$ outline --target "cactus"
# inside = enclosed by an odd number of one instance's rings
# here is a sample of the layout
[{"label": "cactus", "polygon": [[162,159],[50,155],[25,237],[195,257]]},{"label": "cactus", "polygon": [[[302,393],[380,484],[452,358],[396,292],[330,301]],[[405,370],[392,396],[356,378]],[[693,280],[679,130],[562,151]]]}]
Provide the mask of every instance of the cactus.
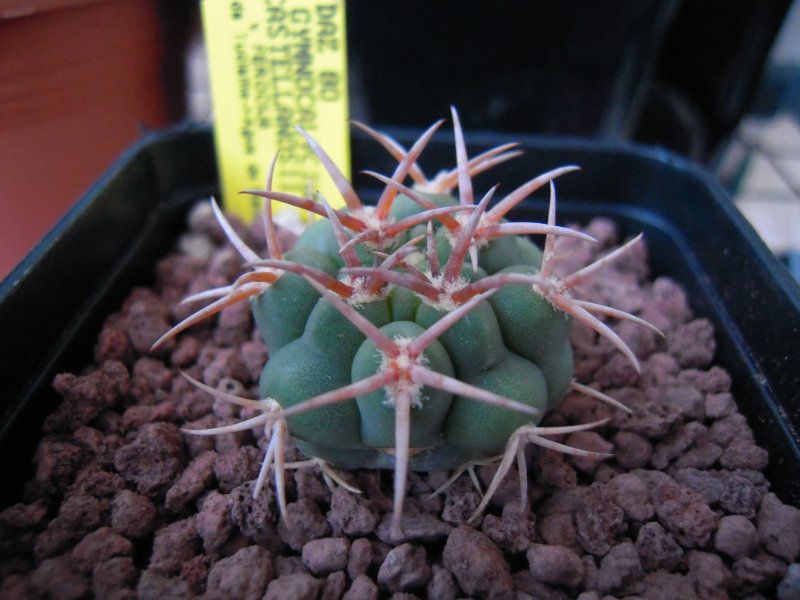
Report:
[{"label": "cactus", "polygon": [[[557,405],[570,387],[621,407],[616,401],[574,381],[569,333],[573,320],[579,320],[610,340],[639,369],[633,353],[602,318],[628,319],[652,328],[638,317],[573,296],[576,287],[634,244],[639,238],[564,279],[552,274],[556,235],[593,241],[589,235],[555,225],[555,178],[577,168],[569,165],[538,176],[491,205],[496,186],[475,203],[472,177],[520,153],[513,145],[503,145],[469,160],[457,113],[453,110],[457,168],[428,180],[416,162],[442,120],[431,126],[407,152],[391,138],[358,124],[399,161],[391,177],[369,172],[386,186],[374,207],[363,205],[352,186],[310,135],[298,129],[333,179],[347,207],[335,211],[320,195],[318,201],[271,190],[276,160],[271,163],[265,189],[244,192],[263,197],[268,257],[264,260],[244,244],[214,203],[214,210],[225,233],[251,268],[231,285],[188,298],[214,301],[172,328],[155,345],[236,302],[249,298],[254,318],[270,354],[260,382],[261,400],[238,398],[193,381],[213,395],[259,411],[255,417],[233,425],[190,433],[210,435],[262,426],[271,438],[256,486],[256,494],[274,465],[278,502],[285,511],[283,453],[288,436],[329,475],[339,479],[332,467],[394,469],[394,530],[399,529],[408,470],[463,469],[486,459],[499,459],[499,468],[477,513],[482,510],[515,459],[524,465],[523,445],[530,442],[577,455],[591,454],[550,440],[547,436],[591,428],[601,423],[549,428],[537,426],[547,410]],[[283,253],[276,240],[271,201],[283,202],[323,217],[307,227],[292,250]],[[544,185],[551,189],[547,223],[514,223],[504,219],[511,209]],[[544,235],[543,251],[527,238],[531,235]],[[413,188],[402,183],[410,176]]]}]

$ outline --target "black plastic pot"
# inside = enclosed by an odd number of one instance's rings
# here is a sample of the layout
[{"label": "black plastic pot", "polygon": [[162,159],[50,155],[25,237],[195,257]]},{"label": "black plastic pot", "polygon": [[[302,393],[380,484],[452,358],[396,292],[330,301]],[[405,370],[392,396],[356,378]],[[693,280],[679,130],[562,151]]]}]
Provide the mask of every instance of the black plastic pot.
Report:
[{"label": "black plastic pot", "polygon": [[[733,376],[733,392],[755,433],[758,443],[770,451],[768,475],[774,490],[786,503],[800,504],[800,368],[800,289],[731,204],[722,189],[704,172],[668,153],[625,145],[568,139],[516,138],[527,153],[483,176],[475,183],[480,189],[501,180],[508,190],[539,172],[564,164],[579,164],[584,170],[559,179],[559,221],[586,221],[596,214],[615,218],[625,235],[645,231],[653,274],[671,276],[686,288],[694,311],[715,323],[718,344],[717,361]],[[5,393],[0,399],[0,472],[3,478],[1,505],[18,500],[25,480],[31,476],[31,462],[42,420],[59,399],[49,386],[55,373],[78,370],[90,360],[92,346],[105,316],[117,308],[133,286],[151,283],[156,259],[167,252],[183,227],[187,210],[195,201],[216,191],[217,179],[211,133],[208,129],[187,127],[149,136],[125,154],[0,286],[0,327],[5,348]],[[355,172],[366,167],[384,172],[391,171],[391,159],[372,142],[357,136],[353,142]],[[452,141],[444,135],[430,143],[421,162],[429,174],[454,164]],[[507,140],[497,134],[472,134],[467,137],[472,154]],[[529,199],[515,214],[528,218],[544,218],[545,199]],[[370,177],[356,178],[365,199],[376,198],[378,190]],[[413,137],[402,131],[392,132],[401,142]]]}]

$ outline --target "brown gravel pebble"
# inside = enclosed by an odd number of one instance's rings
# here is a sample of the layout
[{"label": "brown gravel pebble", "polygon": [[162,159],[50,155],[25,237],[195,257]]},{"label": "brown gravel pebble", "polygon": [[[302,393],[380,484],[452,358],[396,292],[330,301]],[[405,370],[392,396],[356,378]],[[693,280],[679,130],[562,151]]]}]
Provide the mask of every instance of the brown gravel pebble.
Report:
[{"label": "brown gravel pebble", "polygon": [[331,504],[332,498],[334,492],[324,482],[321,472],[313,469],[296,469],[293,474],[298,497],[306,497],[318,503]]},{"label": "brown gravel pebble", "polygon": [[466,526],[460,526],[451,532],[444,547],[443,558],[444,566],[450,570],[462,590],[470,595],[497,600],[513,597],[513,589],[509,567],[499,549],[482,533]]},{"label": "brown gravel pebble", "polygon": [[723,597],[732,580],[730,571],[719,556],[708,552],[693,550],[688,553],[686,559],[689,570],[689,577],[694,580],[697,591],[701,598]]},{"label": "brown gravel pebble", "polygon": [[[230,517],[233,524],[237,526],[242,533],[250,537],[259,544],[269,548],[280,544],[275,525],[277,518],[277,510],[274,504],[273,492],[269,486],[264,486],[257,497],[253,497],[254,482],[249,482],[234,489],[229,496],[230,508]],[[302,543],[297,548],[298,552],[302,547]],[[224,523],[219,524],[224,527]]]},{"label": "brown gravel pebble", "polygon": [[209,572],[206,587],[206,595],[210,598],[224,598],[232,600],[259,600],[263,597],[268,584],[273,577],[273,573],[270,553],[263,548],[253,545],[241,549],[231,556],[217,561]]},{"label": "brown gravel pebble", "polygon": [[72,561],[65,554],[57,557],[44,559],[31,575],[30,584],[40,597],[47,598],[56,598],[64,600],[76,600],[87,596],[90,590],[89,579],[77,569]]},{"label": "brown gravel pebble", "polygon": [[[614,453],[614,445],[602,437],[599,433],[592,431],[587,431],[583,432],[576,432],[569,435],[565,442],[567,445],[592,452],[609,455]],[[603,456],[570,456],[569,461],[576,469],[584,473],[592,474],[601,463],[609,457]]]},{"label": "brown gravel pebble", "polygon": [[273,580],[268,584],[266,592],[263,597],[263,600],[316,600],[322,588],[322,582],[307,573],[299,572],[281,576]]},{"label": "brown gravel pebble", "polygon": [[677,457],[673,464],[675,468],[684,468],[709,469],[715,464],[722,454],[723,450],[720,446],[712,442],[710,442],[689,450],[681,456]]},{"label": "brown gravel pebble", "polygon": [[257,448],[252,446],[244,446],[217,455],[213,467],[214,474],[217,480],[219,489],[224,492],[229,492],[237,487],[255,479],[258,474],[263,457],[263,453]]},{"label": "brown gravel pebble", "polygon": [[748,518],[752,518],[755,516],[763,495],[759,490],[757,486],[752,480],[745,476],[734,472],[722,480],[722,488],[719,495],[719,501],[722,508],[728,513],[742,515]]},{"label": "brown gravel pebble", "polygon": [[91,572],[95,565],[115,557],[133,555],[133,544],[126,538],[114,532],[109,527],[101,527],[83,538],[73,549],[70,556],[76,567],[86,573]]},{"label": "brown gravel pebble", "polygon": [[116,361],[128,366],[132,364],[135,358],[135,351],[129,340],[126,330],[127,323],[118,314],[110,316],[107,320],[100,333],[94,351],[94,359],[96,363],[101,364],[108,361]]},{"label": "brown gravel pebble", "polygon": [[649,357],[659,347],[660,341],[660,336],[656,333],[635,323],[628,321],[622,321],[613,328],[623,340],[634,352],[638,357]]},{"label": "brown gravel pebble", "polygon": [[251,319],[250,308],[247,303],[239,303],[224,309],[220,312],[217,325],[212,339],[217,345],[232,347],[239,346],[249,340],[251,331],[250,323]]},{"label": "brown gravel pebble", "polygon": [[679,375],[681,371],[680,366],[675,358],[671,355],[665,352],[655,352],[646,359],[642,364],[642,378],[647,387],[668,387],[673,386],[680,382]]},{"label": "brown gravel pebble", "polygon": [[536,538],[536,518],[529,510],[522,510],[519,501],[506,503],[503,508],[501,518],[488,513],[483,519],[481,529],[494,543],[504,551],[513,554],[525,551]]},{"label": "brown gravel pebble", "polygon": [[292,555],[275,555],[273,562],[275,577],[301,572],[307,572],[303,564],[300,556]]},{"label": "brown gravel pebble", "polygon": [[631,596],[632,599],[651,600],[698,600],[702,598],[710,600],[711,596],[698,596],[695,583],[690,577],[659,570],[645,575],[641,583],[642,593],[638,596]]},{"label": "brown gravel pebble", "polygon": [[716,419],[728,416],[732,414],[736,411],[736,404],[732,394],[729,392],[723,392],[719,393],[708,393],[705,398],[705,413],[708,418]]},{"label": "brown gravel pebble", "polygon": [[377,515],[367,501],[341,487],[337,487],[334,491],[331,498],[331,507],[328,513],[328,519],[335,533],[343,533],[349,537],[359,537],[371,534],[376,528],[378,521]]},{"label": "brown gravel pebble", "polygon": [[529,569],[525,569],[512,573],[512,583],[516,593],[516,598],[527,600],[533,599],[556,600],[568,600],[571,596],[555,586],[548,585],[539,581],[534,578]]},{"label": "brown gravel pebble", "polygon": [[660,470],[664,470],[673,460],[682,455],[702,436],[707,432],[707,428],[698,422],[693,421],[676,430],[661,441],[654,449],[651,462],[653,467]]},{"label": "brown gravel pebble", "polygon": [[45,526],[48,511],[47,504],[42,499],[29,504],[19,503],[11,506],[0,512],[0,556],[8,556],[20,551],[27,552],[32,550],[36,532]]},{"label": "brown gravel pebble", "polygon": [[441,600],[455,600],[458,596],[458,587],[453,576],[448,570],[437,564],[432,565],[432,572],[431,577],[426,588],[427,597],[432,599],[435,598]]},{"label": "brown gravel pebble", "polygon": [[207,556],[202,554],[198,554],[182,564],[179,574],[180,579],[187,583],[192,593],[197,594],[202,593],[205,587],[209,570],[213,561],[212,557]]},{"label": "brown gravel pebble", "polygon": [[757,548],[759,540],[756,528],[751,521],[741,515],[728,515],[720,519],[719,526],[713,540],[715,549],[735,560],[748,555]]},{"label": "brown gravel pebble", "polygon": [[662,485],[671,486],[675,486],[676,484],[675,480],[668,474],[654,469],[637,469],[632,471],[632,473],[641,479],[646,485],[651,502],[656,501],[656,493],[658,486]]},{"label": "brown gravel pebble", "polygon": [[342,597],[342,600],[377,600],[378,596],[378,586],[366,575],[360,573],[353,581],[350,587]]},{"label": "brown gravel pebble", "polygon": [[65,495],[69,496],[83,494],[91,495],[98,499],[105,500],[111,499],[121,490],[125,488],[124,480],[118,474],[114,473],[110,464],[102,464],[93,460],[80,469],[72,483],[68,488]]},{"label": "brown gravel pebble", "polygon": [[778,557],[790,562],[794,561],[800,554],[800,509],[784,504],[774,494],[770,493],[763,497],[757,517],[758,534],[761,542],[769,552]]},{"label": "brown gravel pebble", "polygon": [[583,548],[578,541],[577,534],[577,528],[575,524],[574,516],[572,512],[556,513],[538,518],[538,531],[543,541],[550,545],[563,546],[567,547],[576,552],[583,552]]},{"label": "brown gravel pebble", "polygon": [[230,537],[233,532],[234,525],[231,519],[230,497],[213,490],[203,498],[195,520],[195,528],[202,541],[205,553],[216,553]]},{"label": "brown gravel pebble", "polygon": [[753,556],[740,558],[732,564],[733,577],[736,585],[741,586],[742,590],[754,590],[774,585],[783,577],[787,567],[785,562],[767,553],[757,553]]},{"label": "brown gravel pebble", "polygon": [[59,509],[58,516],[48,523],[47,527],[36,539],[34,545],[34,554],[38,560],[54,556],[64,551],[73,544],[79,541],[87,534],[103,524],[105,516],[105,504],[90,495],[75,495],[66,499]]},{"label": "brown gravel pebble", "polygon": [[693,491],[674,484],[662,483],[656,489],[654,495],[657,516],[659,520],[675,537],[682,546],[689,548],[705,546],[717,527],[719,518],[709,507],[700,495]]},{"label": "brown gravel pebble", "polygon": [[[679,484],[700,494],[709,506],[719,503],[723,494],[725,485],[723,479],[718,472],[711,471],[690,467],[678,468],[673,472],[674,480]],[[730,512],[734,512],[727,509]]]},{"label": "brown gravel pebble", "polygon": [[207,451],[192,460],[177,480],[166,493],[165,506],[170,510],[177,513],[185,509],[189,503],[199,496],[202,492],[209,488],[214,480],[214,468],[216,457],[215,452]]},{"label": "brown gravel pebble", "polygon": [[153,503],[147,497],[126,489],[120,491],[114,498],[112,503],[111,522],[112,527],[116,532],[129,538],[136,539],[146,537],[152,533],[156,521],[157,510]]},{"label": "brown gravel pebble", "polygon": [[134,485],[139,493],[154,499],[163,494],[180,474],[186,463],[186,459],[183,441],[184,435],[173,425],[165,423],[148,423],[143,426],[133,441],[119,449],[114,455],[114,464],[121,475],[129,482]]},{"label": "brown gravel pebble", "polygon": [[446,492],[444,509],[442,513],[442,519],[448,523],[455,525],[466,523],[474,513],[480,503],[480,494],[474,488],[472,482],[464,478],[460,478],[449,487]]},{"label": "brown gravel pebble", "polygon": [[349,541],[343,538],[330,537],[311,540],[302,547],[302,558],[303,564],[314,576],[321,576],[345,569],[348,563]]},{"label": "brown gravel pebble", "polygon": [[536,480],[539,485],[548,489],[563,489],[572,488],[577,485],[577,474],[575,470],[563,455],[554,451],[548,450],[538,451],[536,461],[532,467],[536,476]]},{"label": "brown gravel pebble", "polygon": [[611,491],[604,485],[596,483],[590,487],[584,499],[583,504],[576,513],[577,537],[579,542],[587,552],[596,556],[604,556],[619,538],[624,531],[624,512],[614,501]]},{"label": "brown gravel pebble", "polygon": [[648,521],[654,514],[654,507],[649,501],[649,496],[647,488],[643,481],[635,475],[628,473],[623,473],[612,478],[605,484],[616,505],[622,509],[627,519],[637,522]]},{"label": "brown gravel pebble", "polygon": [[43,426],[44,432],[73,431],[88,423],[105,409],[113,407],[125,399],[130,392],[130,378],[128,370],[123,364],[117,361],[108,361],[101,364],[98,368],[83,376],[77,376],[67,373],[56,376],[52,387],[65,399],[56,411],[47,417]]},{"label": "brown gravel pebble", "polygon": [[174,350],[170,356],[170,362],[177,367],[188,367],[197,360],[201,347],[201,341],[196,337],[188,335],[183,337],[178,341]]},{"label": "brown gravel pebble", "polygon": [[373,544],[368,538],[358,538],[352,542],[350,548],[348,556],[347,571],[348,576],[352,581],[359,575],[364,574],[373,562]]},{"label": "brown gravel pebble", "polygon": [[613,441],[615,448],[614,460],[622,467],[628,469],[642,468],[649,464],[653,451],[653,447],[649,440],[642,436],[628,431],[619,431],[614,436]]},{"label": "brown gravel pebble", "polygon": [[198,553],[201,543],[195,527],[195,521],[193,517],[174,522],[156,532],[153,543],[153,547],[148,569],[168,576],[179,574],[184,563],[189,561]]},{"label": "brown gravel pebble", "polygon": [[601,560],[599,569],[596,576],[597,587],[601,594],[619,590],[631,581],[635,581],[643,575],[643,571],[639,555],[635,547],[629,540],[613,547]]},{"label": "brown gravel pebble", "polygon": [[243,343],[239,348],[241,360],[248,371],[250,381],[258,381],[261,375],[262,370],[268,359],[268,352],[264,343],[260,340],[250,340]]},{"label": "brown gravel pebble", "polygon": [[578,486],[555,491],[544,498],[542,504],[538,507],[537,516],[540,518],[553,514],[564,513],[574,513],[584,505],[589,491],[587,487],[576,487]]},{"label": "brown gravel pebble", "polygon": [[288,504],[286,516],[279,521],[277,530],[280,538],[294,550],[298,552],[302,551],[304,545],[312,540],[328,536],[331,532],[331,527],[315,503],[306,499],[302,499]]},{"label": "brown gravel pebble", "polygon": [[[591,422],[611,417],[614,411],[610,406],[604,403],[597,402],[586,395],[568,392],[564,399],[559,406],[555,408],[554,413],[562,416],[569,422]],[[640,396],[640,392],[635,388],[619,388],[630,394]],[[627,404],[627,399],[619,397],[619,393],[615,391],[615,397],[622,402]]]},{"label": "brown gravel pebble", "polygon": [[36,469],[34,483],[37,495],[45,496],[55,493],[64,491],[72,481],[80,467],[84,454],[78,445],[57,441],[53,439],[44,438],[38,447],[35,458]]},{"label": "brown gravel pebble", "polygon": [[680,326],[670,333],[667,339],[668,350],[677,360],[681,367],[687,367],[704,368],[710,365],[716,348],[716,344],[713,335],[713,327],[707,319],[700,318]]},{"label": "brown gravel pebble", "polygon": [[744,441],[744,440],[753,441],[753,436],[752,431],[747,423],[746,418],[742,414],[738,412],[726,417],[716,420],[709,429],[708,434],[708,441],[713,442],[724,448],[728,446],[733,440]]},{"label": "brown gravel pebble", "polygon": [[406,543],[393,548],[387,555],[379,569],[377,579],[380,586],[392,592],[406,592],[424,587],[430,579],[432,572],[428,562],[427,553],[423,547]]},{"label": "brown gravel pebble", "polygon": [[699,421],[705,418],[705,396],[696,388],[684,385],[678,385],[661,388],[658,394],[660,400],[678,408],[681,414],[684,419],[694,419]]},{"label": "brown gravel pebble", "polygon": [[618,355],[614,355],[594,373],[594,377],[598,384],[604,388],[615,388],[633,385],[638,381],[639,375],[634,367],[625,357]]},{"label": "brown gravel pebble", "polygon": [[225,378],[241,381],[248,381],[250,376],[250,372],[242,360],[238,350],[231,348],[220,348],[213,352],[213,356],[203,370],[202,375],[203,382],[210,386],[216,388]]},{"label": "brown gravel pebble", "polygon": [[[169,310],[167,304],[151,290],[140,288],[133,291],[132,295],[124,302],[122,310],[128,325],[126,330],[132,346],[139,354],[147,355],[152,345],[170,325],[169,318]],[[171,347],[169,344],[165,349]]]},{"label": "brown gravel pebble", "polygon": [[122,430],[126,432],[135,430],[147,423],[152,423],[162,421],[177,421],[177,415],[175,406],[171,401],[167,400],[154,405],[138,405],[128,408],[123,414],[120,426]]},{"label": "brown gravel pebble", "polygon": [[161,600],[167,598],[191,598],[193,595],[187,583],[178,577],[168,577],[154,570],[148,569],[142,573],[136,588],[136,597],[142,600]]},{"label": "brown gravel pebble", "polygon": [[387,514],[378,526],[375,532],[377,537],[382,541],[388,544],[397,544],[415,541],[435,542],[446,538],[454,528],[429,514],[404,515],[401,521],[399,536],[393,535],[391,524],[392,514]]},{"label": "brown gravel pebble", "polygon": [[681,413],[679,408],[668,403],[654,400],[650,400],[642,404],[632,406],[633,414],[622,417],[620,425],[621,430],[637,433],[647,438],[658,438],[670,432],[681,420]]},{"label": "brown gravel pebble", "polygon": [[92,587],[95,598],[111,598],[125,590],[133,591],[139,576],[139,572],[134,563],[133,558],[125,556],[111,558],[93,565],[92,578]]},{"label": "brown gravel pebble", "polygon": [[344,571],[337,571],[328,575],[325,581],[323,589],[319,597],[322,600],[339,600],[347,587],[347,578]]},{"label": "brown gravel pebble", "polygon": [[635,544],[640,556],[642,567],[649,572],[658,569],[674,570],[680,564],[685,552],[672,535],[665,530],[658,522],[652,521],[643,525],[639,530]]},{"label": "brown gravel pebble", "polygon": [[732,470],[740,469],[759,470],[763,470],[768,465],[768,456],[766,450],[747,440],[734,440],[725,448],[720,458],[720,463],[722,467]]},{"label": "brown gravel pebble", "polygon": [[583,579],[584,571],[584,566],[579,556],[570,549],[562,546],[557,546],[534,544],[527,550],[527,558],[531,574],[540,582],[556,585],[561,585],[572,588],[577,587]]},{"label": "brown gravel pebble", "polygon": [[730,391],[732,381],[729,373],[724,369],[716,365],[705,371],[697,371],[694,379],[694,383],[697,388],[703,392],[709,394],[722,394]]}]

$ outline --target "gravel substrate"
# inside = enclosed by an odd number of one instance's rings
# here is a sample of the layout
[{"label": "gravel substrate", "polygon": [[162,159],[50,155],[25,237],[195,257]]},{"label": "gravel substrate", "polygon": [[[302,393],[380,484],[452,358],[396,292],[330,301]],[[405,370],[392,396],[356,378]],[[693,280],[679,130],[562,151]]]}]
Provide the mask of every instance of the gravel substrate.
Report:
[{"label": "gravel substrate", "polygon": [[[26,485],[25,502],[0,511],[0,598],[223,598],[227,599],[510,598],[644,598],[649,599],[800,598],[800,511],[775,497],[762,473],[768,461],[730,392],[730,374],[713,363],[715,344],[712,324],[693,315],[682,288],[666,277],[649,280],[644,243],[585,287],[592,299],[637,314],[666,331],[666,340],[630,323],[611,323],[642,360],[641,375],[606,341],[580,325],[573,330],[577,378],[629,405],[632,415],[573,393],[544,420],[547,425],[577,424],[611,417],[604,428],[553,438],[570,445],[615,454],[611,459],[578,458],[534,447],[528,449],[530,507],[519,507],[519,474],[512,470],[483,517],[471,525],[466,523],[481,497],[466,473],[442,495],[425,499],[449,474],[441,472],[411,474],[402,536],[390,534],[392,473],[364,471],[343,474],[364,493],[328,488],[317,468],[293,470],[288,477],[288,516],[281,520],[269,486],[254,500],[252,490],[266,443],[261,430],[203,438],[182,433],[180,427],[205,428],[234,422],[252,413],[210,398],[178,375],[181,370],[215,388],[256,398],[258,379],[267,355],[244,302],[179,336],[155,354],[148,353],[152,341],[193,310],[176,302],[188,293],[227,284],[240,272],[241,262],[204,209],[198,209],[177,252],[158,263],[156,289],[136,288],[100,332],[94,355],[82,373],[58,375],[53,383],[64,402],[46,421],[35,459],[35,477]],[[614,224],[598,218],[586,228],[603,247],[562,238],[560,270],[570,272],[618,244]],[[484,488],[491,479],[493,466],[476,469]],[[258,227],[241,234],[259,248]]]}]

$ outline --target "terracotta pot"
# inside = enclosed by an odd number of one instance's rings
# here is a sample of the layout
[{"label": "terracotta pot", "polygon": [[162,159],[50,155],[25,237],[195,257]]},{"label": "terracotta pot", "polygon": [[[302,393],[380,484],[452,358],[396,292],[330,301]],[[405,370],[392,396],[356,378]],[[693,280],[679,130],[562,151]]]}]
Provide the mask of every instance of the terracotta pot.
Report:
[{"label": "terracotta pot", "polygon": [[160,4],[157,0],[6,1],[0,9],[0,210],[4,216],[0,225],[0,275],[4,277],[126,147],[140,137],[142,128],[162,127],[177,115],[171,112],[165,69],[175,48],[165,36]]}]

